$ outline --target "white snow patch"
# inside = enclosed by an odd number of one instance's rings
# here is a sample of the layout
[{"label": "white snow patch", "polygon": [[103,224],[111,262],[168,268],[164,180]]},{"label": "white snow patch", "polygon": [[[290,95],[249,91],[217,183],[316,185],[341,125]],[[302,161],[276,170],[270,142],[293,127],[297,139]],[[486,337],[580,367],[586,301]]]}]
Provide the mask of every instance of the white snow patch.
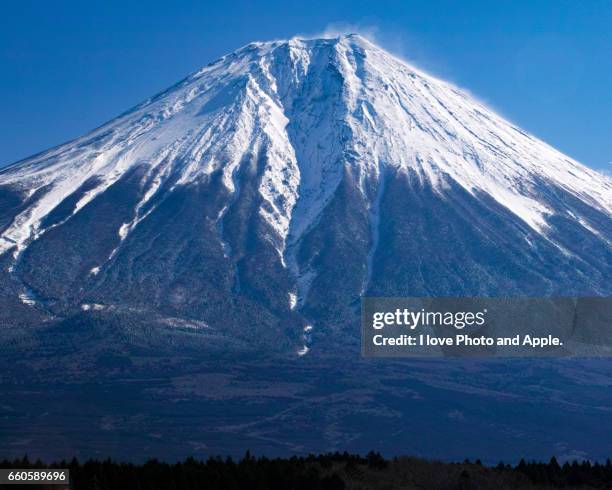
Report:
[{"label": "white snow patch", "polygon": [[27,292],[23,292],[18,295],[18,296],[22,303],[28,306],[32,307],[36,305],[36,301],[34,297],[28,293]]},{"label": "white snow patch", "polygon": [[295,293],[291,292],[288,293],[289,304],[290,310],[294,310],[297,304],[297,296]]},{"label": "white snow patch", "polygon": [[304,342],[303,348],[297,351],[297,355],[301,357],[307,354],[310,350],[310,346],[312,339],[311,335],[313,328],[311,324],[304,326],[303,331],[302,338]]},{"label": "white snow patch", "polygon": [[166,317],[161,320],[165,325],[176,328],[184,328],[196,330],[211,329],[211,328],[206,322],[198,320],[172,317]]},{"label": "white snow patch", "polygon": [[101,311],[107,308],[106,307],[106,306],[101,304],[93,303],[84,303],[86,304],[81,304],[81,310],[84,311]]}]

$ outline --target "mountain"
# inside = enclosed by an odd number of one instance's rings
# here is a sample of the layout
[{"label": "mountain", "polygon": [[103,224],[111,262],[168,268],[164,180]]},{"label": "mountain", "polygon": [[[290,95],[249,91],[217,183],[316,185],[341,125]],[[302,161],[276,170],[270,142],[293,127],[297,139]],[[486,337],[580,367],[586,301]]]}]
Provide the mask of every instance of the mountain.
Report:
[{"label": "mountain", "polygon": [[269,454],[332,450],[420,455],[445,459],[482,458],[492,463],[524,456],[534,458],[609,457],[610,394],[609,361],[361,361],[358,356],[360,296],[553,295],[611,295],[612,289],[612,180],[574,161],[500,117],[469,94],[413,67],[358,35],[335,38],[254,43],[220,59],[85,136],[0,170],[0,421],[7,456],[37,455],[58,459],[79,456],[139,458],[243,453],[246,448]]},{"label": "mountain", "polygon": [[14,164],[0,172],[0,279],[3,324],[36,325],[84,315],[125,314],[168,325],[205,330],[209,336],[300,349],[304,328],[308,338],[348,329],[356,336],[355,313],[360,295],[606,295],[612,292],[612,180],[567,157],[497,115],[466,92],[426,74],[355,34],[336,38],[252,43],[222,58],[83,137]]}]

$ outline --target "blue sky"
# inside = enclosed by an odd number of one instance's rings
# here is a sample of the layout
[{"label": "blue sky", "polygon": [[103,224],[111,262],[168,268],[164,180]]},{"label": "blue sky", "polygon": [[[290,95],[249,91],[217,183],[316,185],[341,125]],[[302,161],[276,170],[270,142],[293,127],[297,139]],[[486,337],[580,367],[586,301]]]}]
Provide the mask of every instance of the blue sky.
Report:
[{"label": "blue sky", "polygon": [[285,1],[221,2],[173,1],[122,2],[113,0],[94,2],[61,1],[55,2],[21,0],[4,4],[0,23],[0,167],[83,134],[222,55],[251,41],[290,37],[299,33],[310,35],[332,28],[370,33],[383,46],[432,73],[466,88],[512,121],[571,156],[595,168],[612,171],[612,2],[596,0],[582,1],[410,1],[372,2],[335,0],[300,2]]}]

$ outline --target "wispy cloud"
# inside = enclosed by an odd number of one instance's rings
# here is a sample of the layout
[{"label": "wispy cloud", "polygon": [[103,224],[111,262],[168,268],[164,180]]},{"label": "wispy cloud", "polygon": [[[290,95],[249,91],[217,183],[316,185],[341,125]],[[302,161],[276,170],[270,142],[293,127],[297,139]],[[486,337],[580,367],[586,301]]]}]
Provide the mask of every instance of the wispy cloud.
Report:
[{"label": "wispy cloud", "polygon": [[294,36],[294,37],[302,39],[332,39],[343,35],[352,34],[358,34],[373,42],[378,43],[377,34],[379,32],[379,28],[374,25],[368,25],[340,22],[329,23],[322,31],[310,33],[300,33]]},{"label": "wispy cloud", "polygon": [[[598,169],[594,169],[598,171],[598,172],[608,177],[611,177],[612,179],[612,169],[608,168],[602,168],[604,167]],[[609,160],[608,165],[612,166],[612,161],[610,161]]]}]

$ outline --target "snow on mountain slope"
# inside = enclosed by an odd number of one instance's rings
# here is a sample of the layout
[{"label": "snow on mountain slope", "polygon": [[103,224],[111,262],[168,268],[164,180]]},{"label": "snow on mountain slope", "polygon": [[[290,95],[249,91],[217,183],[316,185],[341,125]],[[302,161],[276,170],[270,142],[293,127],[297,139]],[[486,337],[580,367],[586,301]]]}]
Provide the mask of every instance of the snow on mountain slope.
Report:
[{"label": "snow on mountain slope", "polygon": [[[612,269],[612,180],[565,156],[502,118],[464,91],[419,71],[359,36],[349,35],[331,39],[295,40],[250,44],[220,59],[85,136],[0,170],[0,311],[0,323],[55,321],[84,313],[142,314],[149,319],[175,318],[208,324],[211,332],[231,331],[249,341],[268,335],[271,344],[288,335],[304,355],[320,327],[351,328],[360,295],[482,295],[609,294]],[[246,330],[255,317],[258,326]]]},{"label": "snow on mountain slope", "polygon": [[[235,192],[234,175],[246,155],[266,152],[268,165],[258,190],[268,205],[259,211],[284,240],[297,241],[318,217],[339,183],[344,165],[353,167],[365,193],[365,181],[389,168],[412,169],[442,193],[450,178],[469,192],[484,191],[543,235],[549,208],[538,198],[541,180],[555,184],[610,216],[612,212],[612,185],[609,179],[575,162],[501,118],[466,93],[412,67],[359,36],[352,35],[331,39],[277,41],[251,44],[198,71],[174,87],[83,137],[14,165],[0,173],[0,185],[10,185],[31,196],[39,191],[42,196],[20,213],[1,235],[0,252],[19,252],[46,230],[40,223],[60,202],[92,178],[97,182],[75,205],[74,214],[137,164],[149,168],[142,180],[147,189],[137,208],[142,209],[164,182],[172,177],[175,186],[188,185],[222,169],[224,186]],[[145,216],[137,210],[135,219],[116,230],[123,240]]]}]

